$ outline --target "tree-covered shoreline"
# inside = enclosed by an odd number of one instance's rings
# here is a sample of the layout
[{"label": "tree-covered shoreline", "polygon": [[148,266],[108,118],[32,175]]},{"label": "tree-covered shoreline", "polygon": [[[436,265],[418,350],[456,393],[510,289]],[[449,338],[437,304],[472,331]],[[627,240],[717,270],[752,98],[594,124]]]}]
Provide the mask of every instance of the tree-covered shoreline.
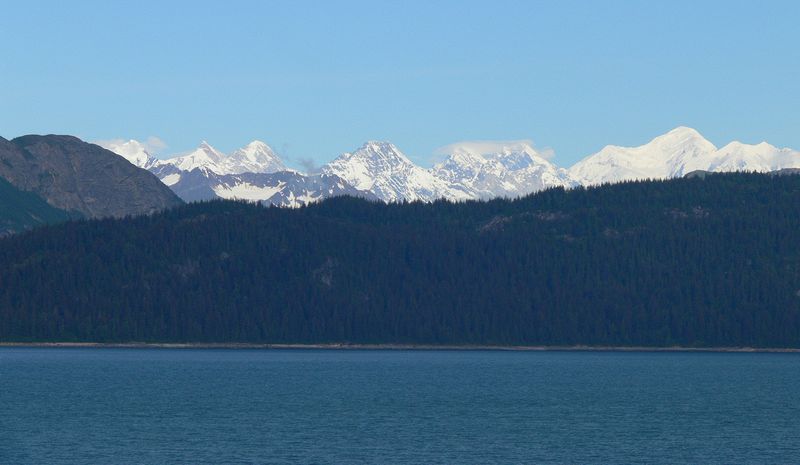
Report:
[{"label": "tree-covered shoreline", "polygon": [[335,198],[307,208],[291,210],[220,201],[187,205],[152,215],[113,220],[83,220],[48,226],[0,240],[0,341],[197,342],[495,345],[551,345],[741,347],[800,347],[800,177],[753,174],[718,174],[701,178],[623,183],[586,189],[553,189],[519,199],[459,203],[441,202],[384,205],[351,198]]}]

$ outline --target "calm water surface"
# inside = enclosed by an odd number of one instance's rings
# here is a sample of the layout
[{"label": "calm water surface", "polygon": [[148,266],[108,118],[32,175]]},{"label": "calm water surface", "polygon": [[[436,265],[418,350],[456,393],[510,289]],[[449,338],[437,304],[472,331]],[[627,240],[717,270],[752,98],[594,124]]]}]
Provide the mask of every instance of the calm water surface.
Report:
[{"label": "calm water surface", "polygon": [[356,463],[394,464],[549,463],[800,463],[800,354],[522,352],[100,349],[0,348],[0,464],[187,464]]}]

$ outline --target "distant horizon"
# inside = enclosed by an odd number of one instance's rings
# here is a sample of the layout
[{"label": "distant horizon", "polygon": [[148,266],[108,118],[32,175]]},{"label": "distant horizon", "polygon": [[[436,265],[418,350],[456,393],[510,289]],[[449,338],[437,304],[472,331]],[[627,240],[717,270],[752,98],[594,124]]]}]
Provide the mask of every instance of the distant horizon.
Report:
[{"label": "distant horizon", "polygon": [[5,138],[34,133],[72,134],[88,141],[128,139],[157,141],[159,158],[190,151],[203,139],[226,154],[253,139],[265,141],[290,164],[311,161],[320,165],[371,140],[391,141],[420,166],[430,166],[441,148],[460,141],[528,141],[560,166],[569,166],[608,145],[639,146],[679,125],[695,128],[717,147],[735,139],[752,145],[765,140],[778,147],[800,147],[800,98],[795,77],[800,73],[800,53],[795,34],[800,2],[779,1],[763,4],[677,1],[668,3],[596,2],[456,2],[396,4],[361,1],[274,3],[245,1],[214,4],[141,2],[122,11],[115,5],[92,0],[68,5],[49,0],[8,5],[0,23],[0,106],[0,130]]}]

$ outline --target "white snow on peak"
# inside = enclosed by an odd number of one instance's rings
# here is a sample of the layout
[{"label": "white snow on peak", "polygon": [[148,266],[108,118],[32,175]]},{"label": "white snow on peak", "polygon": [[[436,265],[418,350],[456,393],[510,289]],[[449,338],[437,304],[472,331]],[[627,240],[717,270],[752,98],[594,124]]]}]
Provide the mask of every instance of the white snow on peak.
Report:
[{"label": "white snow on peak", "polygon": [[220,163],[224,160],[225,156],[223,153],[217,150],[204,140],[200,145],[194,150],[187,154],[163,160],[164,163],[172,165],[184,171],[190,171],[196,168],[206,168],[218,174],[224,174]]},{"label": "white snow on peak", "polygon": [[98,145],[121,156],[137,167],[146,169],[154,165],[158,161],[148,151],[143,143],[133,139],[128,140],[121,140],[101,141],[97,142]]},{"label": "white snow on peak", "polygon": [[627,147],[609,146],[575,164],[569,171],[574,178],[586,185],[650,178],[657,179],[679,177],[696,170],[719,172],[742,171],[772,171],[787,168],[800,168],[800,152],[786,148],[777,148],[765,142],[753,145],[734,141],[718,149],[695,130],[687,127],[680,127],[655,138],[647,144],[637,147]]},{"label": "white snow on peak", "polygon": [[572,187],[578,184],[570,178],[566,170],[557,167],[535,149],[530,141],[508,141],[504,142],[484,141],[472,141],[452,144],[438,151],[447,154],[447,158],[433,167],[431,171],[435,176],[448,182],[451,186],[467,193],[472,198],[487,199],[497,197],[516,197],[552,187]]},{"label": "white snow on peak", "polygon": [[[348,193],[352,195],[367,192],[386,202],[413,201],[485,199],[500,197],[516,197],[552,187],[569,187],[645,179],[664,179],[681,176],[696,170],[717,172],[732,171],[772,171],[788,168],[800,168],[800,152],[787,148],[778,148],[766,142],[751,144],[734,141],[718,149],[693,128],[680,126],[637,147],[609,145],[580,161],[567,170],[553,164],[546,153],[539,152],[530,140],[502,141],[467,141],[448,145],[437,152],[446,158],[429,170],[415,164],[393,144],[385,141],[368,141],[355,151],[342,154],[322,168],[323,175],[336,175],[348,185],[324,194],[324,182],[288,169],[278,155],[264,142],[255,140],[226,156],[204,141],[192,152],[166,160],[155,159],[147,150],[148,145],[135,140],[102,141],[96,143],[122,156],[135,165],[150,170],[173,189],[193,193],[188,184],[200,182],[189,172],[198,170],[218,197],[266,200],[271,195],[272,201],[290,205],[307,203],[334,194]],[[247,177],[247,173],[266,174],[283,172],[288,180],[298,176],[310,183],[304,187],[294,182],[280,188],[271,180]],[[221,184],[216,181],[217,176],[243,176],[243,178]]]},{"label": "white snow on peak", "polygon": [[[135,140],[98,141],[97,144],[122,156],[138,167],[147,169],[170,166],[177,170],[190,172],[195,169],[212,172],[219,175],[250,173],[271,173],[281,171],[294,171],[287,168],[279,157],[270,146],[261,141],[255,140],[228,155],[216,149],[207,142],[203,140],[198,147],[192,151],[166,159],[156,159],[147,150],[147,145]],[[159,170],[163,173],[171,171]],[[174,175],[170,180],[178,178]]]},{"label": "white snow on peak", "polygon": [[504,141],[482,140],[476,141],[463,141],[454,143],[441,148],[437,152],[442,154],[449,155],[456,153],[465,153],[480,156],[499,154],[508,154],[526,152],[524,153],[538,154],[537,150],[534,149],[532,141],[528,140],[514,140]]},{"label": "white snow on peak", "polygon": [[696,169],[718,149],[694,129],[686,127],[678,127],[638,147],[627,147],[608,145],[598,152],[583,159],[569,169],[569,174],[581,184],[588,185],[639,179],[660,179],[681,176]]},{"label": "white snow on peak", "polygon": [[414,164],[392,143],[380,141],[369,141],[353,152],[345,153],[323,167],[322,173],[338,176],[357,189],[371,192],[381,199],[388,202],[421,200],[431,201],[443,198],[462,200],[469,198],[467,194],[451,187],[428,171]]},{"label": "white snow on peak", "polygon": [[778,148],[766,142],[755,144],[746,144],[738,141],[734,141],[719,149],[701,166],[696,168],[714,172],[745,171],[768,172],[788,168],[800,168],[800,152],[787,148]]},{"label": "white snow on peak", "polygon": [[221,165],[226,174],[239,174],[248,172],[257,173],[269,173],[287,170],[284,163],[271,147],[262,141],[254,140],[245,146],[232,152],[229,156],[222,161]]},{"label": "white snow on peak", "polygon": [[172,165],[181,170],[190,171],[196,168],[205,169],[220,175],[250,173],[269,173],[286,170],[284,163],[268,144],[256,140],[241,148],[236,150],[229,155],[223,153],[204,141],[192,152],[162,161],[163,163]]}]

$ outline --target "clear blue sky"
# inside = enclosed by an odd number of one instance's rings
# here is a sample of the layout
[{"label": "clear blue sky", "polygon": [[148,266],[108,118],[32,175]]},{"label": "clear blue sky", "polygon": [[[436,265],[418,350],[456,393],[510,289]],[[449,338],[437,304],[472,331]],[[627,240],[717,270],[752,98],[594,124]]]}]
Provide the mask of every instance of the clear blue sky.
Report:
[{"label": "clear blue sky", "polygon": [[292,161],[309,157],[322,163],[371,139],[391,140],[416,161],[426,166],[437,147],[462,140],[533,139],[537,146],[553,148],[556,164],[567,165],[607,144],[637,145],[678,125],[693,126],[718,146],[734,139],[800,148],[800,2],[676,1],[499,1],[339,2],[271,2],[21,1],[4,3],[0,23],[0,135],[8,138],[29,133],[69,133],[90,140],[157,136],[169,144],[163,155],[192,149],[202,138],[226,152],[257,138],[266,141]]}]

